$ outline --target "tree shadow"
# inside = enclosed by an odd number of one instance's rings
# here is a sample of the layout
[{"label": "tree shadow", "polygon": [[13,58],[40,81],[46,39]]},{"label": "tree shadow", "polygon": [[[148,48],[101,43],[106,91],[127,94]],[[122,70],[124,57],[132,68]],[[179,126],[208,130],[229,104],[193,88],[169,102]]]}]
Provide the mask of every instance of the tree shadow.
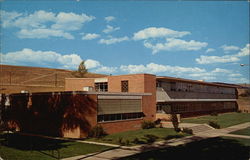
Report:
[{"label": "tree shadow", "polygon": [[146,152],[127,157],[119,159],[122,160],[165,160],[169,158],[170,159],[188,159],[211,160],[247,160],[249,159],[250,147],[245,145],[234,139],[222,138],[223,137],[219,137],[215,138],[211,138],[203,140],[192,142],[187,144],[174,147],[169,147]]}]

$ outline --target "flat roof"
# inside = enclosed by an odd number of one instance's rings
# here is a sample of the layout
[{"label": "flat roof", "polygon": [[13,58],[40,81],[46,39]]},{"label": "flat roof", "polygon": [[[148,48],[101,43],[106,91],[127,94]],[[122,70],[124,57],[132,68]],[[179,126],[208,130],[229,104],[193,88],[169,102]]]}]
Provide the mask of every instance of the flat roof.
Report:
[{"label": "flat roof", "polygon": [[227,87],[232,88],[237,88],[235,85],[223,83],[224,84],[220,84],[211,82],[206,82],[197,80],[193,80],[180,78],[171,77],[163,76],[157,76],[156,78],[157,80],[168,81],[178,81],[192,83],[201,84],[215,86]]}]

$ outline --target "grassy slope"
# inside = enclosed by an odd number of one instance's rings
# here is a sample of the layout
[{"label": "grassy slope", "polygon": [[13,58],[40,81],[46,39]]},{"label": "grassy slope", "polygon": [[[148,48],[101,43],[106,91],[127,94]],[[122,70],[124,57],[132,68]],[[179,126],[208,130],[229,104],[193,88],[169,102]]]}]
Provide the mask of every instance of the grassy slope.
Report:
[{"label": "grassy slope", "polygon": [[[10,160],[23,160],[21,159],[29,160],[38,159],[45,160],[54,159],[59,156],[57,151],[59,151],[61,159],[62,158],[71,157],[73,156],[82,155],[95,152],[98,152],[109,149],[112,147],[101,146],[99,145],[87,144],[76,142],[65,141],[59,140],[54,140],[27,136],[11,135],[7,138],[6,135],[1,135],[0,141],[2,145],[0,147],[0,155],[3,159]],[[7,139],[9,139],[7,144]],[[54,155],[53,153],[52,151],[54,151]]]},{"label": "grassy slope", "polygon": [[[65,78],[73,78],[72,71],[68,70],[59,69],[45,68],[34,67],[16,66],[4,65],[0,65],[0,93],[17,93],[21,91],[22,90],[27,90],[31,92],[35,92],[56,91],[63,91],[64,89]],[[101,74],[87,73],[86,76],[88,78],[93,77],[93,78],[97,77],[101,77],[106,76]]]},{"label": "grassy slope", "polygon": [[130,145],[134,145],[133,140],[138,137],[139,143],[147,143],[147,138],[144,136],[148,134],[154,135],[158,137],[157,140],[162,140],[166,138],[170,138],[173,136],[178,136],[180,137],[185,136],[188,134],[178,133],[173,130],[175,129],[163,128],[153,128],[151,129],[142,129],[134,131],[130,131],[118,133],[108,135],[100,139],[91,138],[86,140],[93,141],[104,142],[108,143],[119,144],[118,140],[120,139],[118,138],[122,138],[122,141],[125,142],[128,140]]},{"label": "grassy slope", "polygon": [[235,125],[246,122],[250,122],[250,114],[248,113],[238,113],[234,112],[232,113],[228,113],[220,114],[217,116],[203,116],[194,118],[190,118],[182,119],[182,122],[189,123],[199,123],[197,124],[205,123],[209,124],[209,121],[214,121],[218,123],[221,127],[222,128],[228,127],[234,125]]},{"label": "grassy slope", "polygon": [[250,127],[248,128],[247,128],[233,132],[229,133],[231,134],[244,135],[250,136]]}]

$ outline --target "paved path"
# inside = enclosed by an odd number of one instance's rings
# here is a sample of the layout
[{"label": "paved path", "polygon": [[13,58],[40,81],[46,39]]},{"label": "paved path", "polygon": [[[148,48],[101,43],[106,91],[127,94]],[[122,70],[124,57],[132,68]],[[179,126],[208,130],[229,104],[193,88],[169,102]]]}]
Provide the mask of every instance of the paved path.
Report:
[{"label": "paved path", "polygon": [[107,151],[99,153],[95,153],[86,155],[84,155],[73,157],[62,159],[65,160],[113,160],[143,152],[156,149],[163,148],[180,145],[196,141],[208,138],[222,136],[227,136],[243,138],[250,138],[250,136],[237,135],[229,134],[231,132],[249,127],[250,127],[250,122],[249,122],[241,124],[222,129],[215,129],[202,132],[199,132],[192,136],[182,137],[184,138],[173,139],[165,141],[161,141],[153,143],[154,144],[139,145],[130,147],[122,146],[120,148]]}]

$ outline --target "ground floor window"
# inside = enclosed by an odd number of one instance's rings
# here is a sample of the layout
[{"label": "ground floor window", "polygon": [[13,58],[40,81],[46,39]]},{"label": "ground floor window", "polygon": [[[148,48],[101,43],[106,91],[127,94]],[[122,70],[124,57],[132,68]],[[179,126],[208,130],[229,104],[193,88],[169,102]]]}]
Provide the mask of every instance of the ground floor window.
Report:
[{"label": "ground floor window", "polygon": [[128,113],[114,114],[110,114],[98,115],[97,120],[99,122],[112,121],[121,120],[136,119],[144,117],[144,114],[141,112],[137,112],[135,113]]}]

